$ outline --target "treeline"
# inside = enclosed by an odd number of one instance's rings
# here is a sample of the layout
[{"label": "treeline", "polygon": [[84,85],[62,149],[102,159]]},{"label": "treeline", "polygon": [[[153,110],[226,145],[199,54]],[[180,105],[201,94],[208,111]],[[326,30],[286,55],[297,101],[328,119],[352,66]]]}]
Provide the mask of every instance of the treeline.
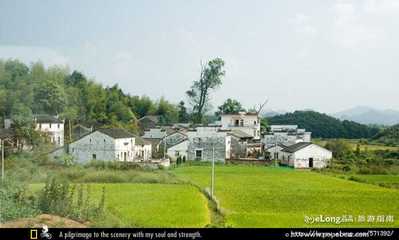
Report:
[{"label": "treeline", "polygon": [[294,111],[296,112],[279,115],[273,117],[267,118],[269,124],[294,124],[300,127],[312,132],[312,136],[318,138],[345,138],[349,139],[370,138],[376,135],[379,131],[379,129],[375,127],[371,127],[351,121],[344,120],[344,121],[339,120],[328,115],[312,111]]},{"label": "treeline", "polygon": [[392,126],[387,128],[383,130],[379,133],[373,137],[373,140],[379,143],[384,143],[382,144],[390,145],[394,146],[399,145],[399,124]]},{"label": "treeline", "polygon": [[81,73],[76,71],[71,72],[67,67],[54,66],[46,68],[39,61],[28,66],[16,60],[0,60],[0,117],[11,117],[17,125],[21,127],[30,123],[33,114],[43,114],[58,115],[69,122],[76,123],[81,123],[94,126],[117,126],[127,128],[136,133],[138,129],[136,120],[148,114],[160,115],[162,123],[167,124],[182,121],[188,121],[188,116],[184,102],[174,104],[162,98],[155,100],[145,96],[134,96],[125,93],[116,85],[107,88],[89,79]]}]

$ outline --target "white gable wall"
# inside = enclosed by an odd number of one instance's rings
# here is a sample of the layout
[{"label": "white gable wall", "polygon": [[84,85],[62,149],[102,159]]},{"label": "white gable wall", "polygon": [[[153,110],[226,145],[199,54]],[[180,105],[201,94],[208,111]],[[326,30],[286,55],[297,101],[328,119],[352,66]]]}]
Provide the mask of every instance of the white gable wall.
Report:
[{"label": "white gable wall", "polygon": [[222,129],[237,129],[242,131],[251,136],[255,139],[260,139],[260,120],[258,116],[257,115],[247,114],[223,114],[221,117],[221,121]]},{"label": "white gable wall", "polygon": [[187,154],[189,141],[187,140],[186,140],[182,142],[169,148],[167,151],[167,154],[172,161],[176,161],[176,160],[178,156],[185,157],[187,160]]},{"label": "white gable wall", "polygon": [[149,142],[148,144],[140,145],[135,145],[135,160],[140,161],[146,161],[151,159],[152,151],[152,146]]},{"label": "white gable wall", "polygon": [[95,156],[96,160],[109,161],[115,160],[124,161],[124,156],[126,152],[126,161],[134,161],[134,149],[135,139],[133,138],[115,139],[109,136],[98,131],[96,131],[70,144],[69,149],[69,154],[73,156],[74,160],[80,163],[86,163],[92,160]]},{"label": "white gable wall", "polygon": [[58,146],[63,146],[64,144],[64,123],[38,123],[36,124],[36,128],[35,130],[46,133],[49,135],[50,141],[51,142]]},{"label": "white gable wall", "polygon": [[313,144],[299,150],[294,153],[287,153],[283,152],[283,163],[290,165],[288,166],[292,166],[295,168],[308,168],[309,166],[309,159],[313,157],[313,168],[323,168],[327,166],[329,162],[332,157],[332,152],[319,146],[315,144]]}]

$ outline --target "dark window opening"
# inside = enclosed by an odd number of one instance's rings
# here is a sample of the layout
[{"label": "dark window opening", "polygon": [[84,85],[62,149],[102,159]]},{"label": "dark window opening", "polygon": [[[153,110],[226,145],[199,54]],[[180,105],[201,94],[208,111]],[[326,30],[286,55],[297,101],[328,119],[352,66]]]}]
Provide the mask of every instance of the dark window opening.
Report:
[{"label": "dark window opening", "polygon": [[195,160],[202,160],[202,150],[196,150],[195,153]]}]

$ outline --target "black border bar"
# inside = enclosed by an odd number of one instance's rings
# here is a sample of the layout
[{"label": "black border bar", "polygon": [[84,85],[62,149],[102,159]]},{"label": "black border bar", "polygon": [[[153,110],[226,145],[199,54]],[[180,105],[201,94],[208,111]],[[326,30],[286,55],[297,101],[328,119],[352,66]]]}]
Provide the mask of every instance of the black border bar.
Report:
[{"label": "black border bar", "polygon": [[86,240],[90,239],[105,240],[127,240],[180,239],[194,240],[205,239],[249,239],[253,240],[262,239],[272,239],[276,240],[283,239],[399,239],[399,228],[281,228],[257,228],[253,229],[249,228],[49,228],[47,234],[40,228],[0,228],[0,239],[9,240]]}]

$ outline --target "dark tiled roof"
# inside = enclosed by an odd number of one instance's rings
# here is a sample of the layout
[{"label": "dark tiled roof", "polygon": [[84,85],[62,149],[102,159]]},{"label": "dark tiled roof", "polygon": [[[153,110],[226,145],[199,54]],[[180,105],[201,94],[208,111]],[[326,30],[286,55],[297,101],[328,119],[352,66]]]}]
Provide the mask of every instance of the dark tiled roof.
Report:
[{"label": "dark tiled roof", "polygon": [[239,112],[235,112],[233,113],[224,113],[221,115],[250,115],[257,116],[258,114],[259,113],[253,112],[242,112],[244,113]]},{"label": "dark tiled roof", "polygon": [[306,147],[312,144],[311,142],[300,142],[289,146],[282,149],[282,151],[286,152],[293,153]]},{"label": "dark tiled roof", "polygon": [[[282,143],[278,143],[277,146],[281,147],[283,149],[289,146],[290,145],[286,145]],[[275,147],[275,145],[273,145],[267,148],[268,149]]]},{"label": "dark tiled roof", "polygon": [[45,114],[37,114],[33,116],[35,117],[34,118],[37,123],[63,123],[63,121],[58,118],[57,117]]},{"label": "dark tiled roof", "polygon": [[158,115],[147,115],[143,117],[138,120],[140,122],[145,120],[149,120],[155,123],[159,123],[160,116]]},{"label": "dark tiled roof", "polygon": [[139,136],[135,135],[134,136],[135,140],[135,144],[138,145],[144,145],[151,144],[149,141],[145,140]]},{"label": "dark tiled roof", "polygon": [[115,139],[122,138],[133,138],[136,136],[132,134],[131,133],[124,129],[118,128],[104,128],[96,130],[107,135]]},{"label": "dark tiled roof", "polygon": [[183,139],[182,139],[174,144],[169,146],[169,148],[170,148],[179,144],[183,142],[188,141],[188,140],[189,139],[185,138]]},{"label": "dark tiled roof", "polygon": [[233,130],[229,133],[229,134],[241,139],[248,138],[252,138],[254,137],[240,130],[236,129],[235,129]]}]

